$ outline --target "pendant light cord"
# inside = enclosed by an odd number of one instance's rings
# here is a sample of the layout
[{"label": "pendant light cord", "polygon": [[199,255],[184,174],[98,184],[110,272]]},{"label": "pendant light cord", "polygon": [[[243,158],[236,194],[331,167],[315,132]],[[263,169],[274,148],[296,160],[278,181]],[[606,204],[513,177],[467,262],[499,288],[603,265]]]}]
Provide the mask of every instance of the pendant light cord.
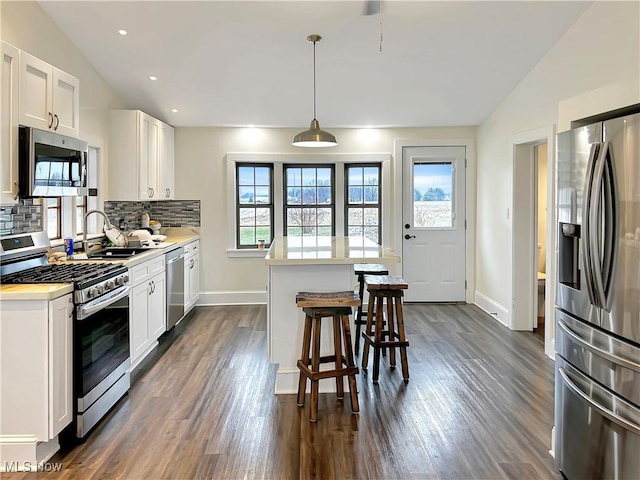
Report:
[{"label": "pendant light cord", "polygon": [[316,113],[316,41],[314,41],[313,44],[313,100],[314,98],[313,105],[313,118],[315,119],[317,118]]}]

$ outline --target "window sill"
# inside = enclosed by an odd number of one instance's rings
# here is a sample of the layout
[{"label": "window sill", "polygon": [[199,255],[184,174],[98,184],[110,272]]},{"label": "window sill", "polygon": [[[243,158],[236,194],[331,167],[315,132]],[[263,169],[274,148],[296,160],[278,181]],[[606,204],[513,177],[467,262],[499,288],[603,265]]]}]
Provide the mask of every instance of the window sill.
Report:
[{"label": "window sill", "polygon": [[232,258],[264,258],[268,252],[267,248],[263,249],[254,249],[226,249],[227,257]]}]

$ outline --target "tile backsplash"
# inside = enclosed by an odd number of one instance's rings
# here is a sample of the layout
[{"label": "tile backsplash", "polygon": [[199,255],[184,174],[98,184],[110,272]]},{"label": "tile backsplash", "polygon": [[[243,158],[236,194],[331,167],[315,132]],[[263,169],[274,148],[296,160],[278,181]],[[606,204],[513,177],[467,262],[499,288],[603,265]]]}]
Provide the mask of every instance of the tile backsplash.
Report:
[{"label": "tile backsplash", "polygon": [[104,202],[104,212],[115,226],[120,226],[123,221],[125,230],[133,230],[141,227],[141,217],[144,212],[148,213],[151,220],[156,220],[160,222],[163,227],[200,227],[201,221],[200,208],[201,200],[168,200],[164,201],[145,202],[125,201],[108,201]]},{"label": "tile backsplash", "polygon": [[41,231],[43,230],[42,205],[35,205],[33,199],[20,199],[17,204],[5,205],[0,205],[0,236]]}]

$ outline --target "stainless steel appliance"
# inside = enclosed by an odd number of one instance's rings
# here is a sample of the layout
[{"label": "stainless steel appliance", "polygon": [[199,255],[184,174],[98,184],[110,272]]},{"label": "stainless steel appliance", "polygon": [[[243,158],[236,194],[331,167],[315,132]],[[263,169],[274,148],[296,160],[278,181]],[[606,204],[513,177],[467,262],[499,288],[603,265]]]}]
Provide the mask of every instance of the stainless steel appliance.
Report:
[{"label": "stainless steel appliance", "polygon": [[19,153],[19,195],[23,197],[44,197],[77,196],[86,194],[86,170],[88,143],[78,139],[29,127],[19,126]]},{"label": "stainless steel appliance", "polygon": [[166,261],[167,293],[168,297],[167,306],[167,323],[166,330],[168,331],[176,325],[184,316],[184,299],[185,295],[184,280],[184,248],[180,247],[171,251],[166,254]]},{"label": "stainless steel appliance", "polygon": [[557,214],[558,218],[556,304],[555,458],[559,468],[568,479],[637,479],[640,474],[640,114],[636,113],[586,125],[557,135]]},{"label": "stainless steel appliance", "polygon": [[0,238],[0,284],[74,283],[74,327],[73,378],[76,416],[73,427],[77,438],[83,438],[128,390],[130,386],[129,369],[130,364],[129,341],[129,295],[130,291],[128,269],[123,264],[109,263],[91,263],[79,262],[56,264],[48,264],[47,259],[48,238],[45,231]]}]

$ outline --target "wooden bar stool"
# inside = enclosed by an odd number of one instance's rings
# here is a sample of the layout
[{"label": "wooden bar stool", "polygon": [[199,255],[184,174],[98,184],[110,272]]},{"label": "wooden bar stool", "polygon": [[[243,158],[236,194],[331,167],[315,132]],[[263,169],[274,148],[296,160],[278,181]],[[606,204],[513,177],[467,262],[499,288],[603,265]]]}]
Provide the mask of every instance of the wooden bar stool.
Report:
[{"label": "wooden bar stool", "polygon": [[[388,271],[384,265],[380,264],[354,264],[354,271],[358,278],[359,286],[359,296],[362,301],[363,298],[365,281],[364,280],[365,275],[388,275]],[[356,327],[355,338],[355,354],[359,355],[359,350],[361,331],[361,326],[367,324],[367,311],[364,311],[361,303],[357,310],[354,322]]]},{"label": "wooden bar stool", "polygon": [[[380,351],[389,347],[389,362],[392,369],[396,367],[396,355],[395,348],[400,348],[403,378],[406,384],[409,380],[409,373],[406,349],[410,344],[406,339],[403,316],[402,305],[403,290],[408,288],[408,284],[399,276],[375,276],[365,275],[365,280],[369,294],[368,312],[366,330],[362,334],[364,341],[362,368],[366,371],[368,363],[369,346],[373,346],[374,352],[373,382],[378,384],[379,378]],[[385,298],[387,309],[387,329],[385,330],[383,322],[384,304]],[[375,333],[373,318],[375,314]],[[394,316],[394,305],[395,307],[395,319]]]},{"label": "wooden bar stool", "polygon": [[[307,378],[311,381],[310,422],[316,422],[318,410],[319,380],[327,378],[336,378],[337,398],[344,398],[343,376],[348,376],[352,412],[359,412],[355,374],[359,373],[354,361],[350,330],[349,317],[352,312],[352,307],[361,305],[360,297],[352,291],[327,293],[301,292],[296,295],[297,306],[302,308],[305,315],[305,323],[302,347],[301,357],[297,364],[300,371],[298,393],[298,406],[304,406]],[[320,356],[321,320],[327,317],[333,317],[334,355]],[[334,363],[335,368],[331,370],[320,370],[320,365],[324,363]],[[342,349],[341,332],[344,344],[344,355]]]}]

